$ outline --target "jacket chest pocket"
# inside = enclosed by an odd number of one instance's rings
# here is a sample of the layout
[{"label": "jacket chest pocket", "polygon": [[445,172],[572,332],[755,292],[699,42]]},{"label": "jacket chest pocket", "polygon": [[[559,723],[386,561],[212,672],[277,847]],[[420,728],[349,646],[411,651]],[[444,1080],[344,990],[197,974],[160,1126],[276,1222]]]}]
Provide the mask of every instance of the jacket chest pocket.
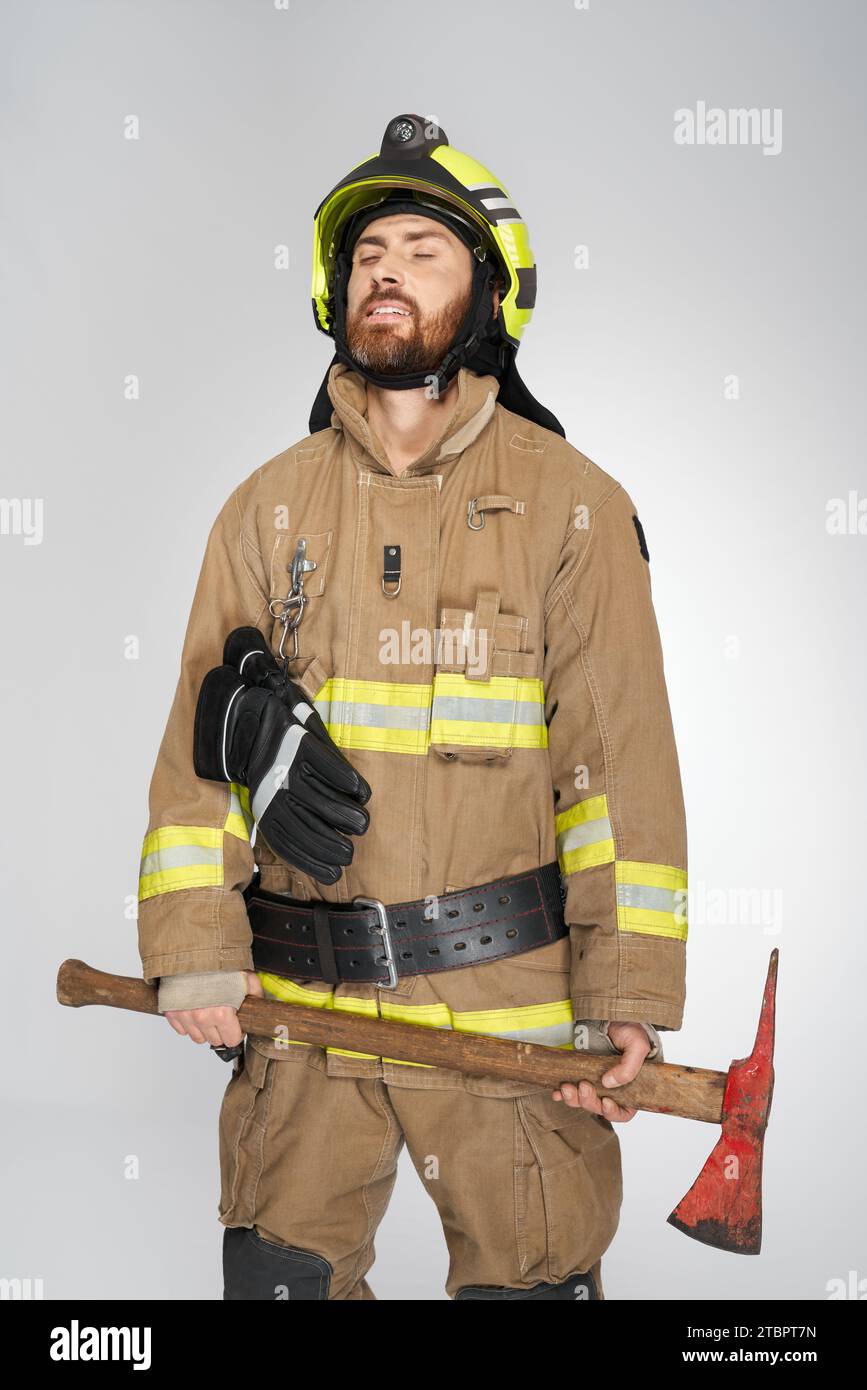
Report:
[{"label": "jacket chest pocket", "polygon": [[320,600],[326,592],[333,530],[320,533],[280,533],[273,547],[271,558],[271,614],[274,619],[272,634],[272,647],[276,652],[283,641],[283,653],[293,662],[309,657],[317,650],[310,640],[316,636],[313,630],[318,626]]},{"label": "jacket chest pocket", "polygon": [[537,675],[537,654],[527,650],[528,620],[525,616],[501,613],[499,591],[479,590],[473,610],[441,608],[432,693],[430,750],[448,760],[495,762],[509,757],[514,747],[541,748],[547,745],[542,681]]}]

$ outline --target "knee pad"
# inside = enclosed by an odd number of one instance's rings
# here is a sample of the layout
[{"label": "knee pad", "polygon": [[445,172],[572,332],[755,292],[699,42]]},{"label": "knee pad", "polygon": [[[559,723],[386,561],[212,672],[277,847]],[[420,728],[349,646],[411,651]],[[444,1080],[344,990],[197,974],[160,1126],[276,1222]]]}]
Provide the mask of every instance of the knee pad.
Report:
[{"label": "knee pad", "polygon": [[458,1290],[455,1296],[455,1301],[464,1299],[483,1300],[513,1299],[526,1300],[534,1299],[541,1300],[600,1301],[593,1275],[589,1272],[572,1275],[568,1280],[557,1284],[540,1283],[530,1288],[500,1287],[492,1286],[467,1286]]},{"label": "knee pad", "polygon": [[223,1250],[224,1300],[295,1301],[327,1301],[333,1270],[329,1263],[318,1254],[264,1240],[253,1228],[227,1227],[224,1231]]}]

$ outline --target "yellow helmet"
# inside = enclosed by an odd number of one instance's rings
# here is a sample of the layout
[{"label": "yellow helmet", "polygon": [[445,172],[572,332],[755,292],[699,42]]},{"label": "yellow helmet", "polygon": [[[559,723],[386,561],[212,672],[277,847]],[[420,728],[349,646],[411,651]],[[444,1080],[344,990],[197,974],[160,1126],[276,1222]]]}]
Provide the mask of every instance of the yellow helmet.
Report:
[{"label": "yellow helmet", "polygon": [[[324,197],[314,216],[312,299],[316,328],[334,339],[336,351],[309,416],[311,433],[329,426],[331,415],[328,382],[333,363],[342,361],[375,385],[387,389],[434,388],[441,393],[462,366],[499,379],[498,403],[562,435],[564,431],[557,418],[531,395],[519,376],[514,360],[536,300],[536,268],[526,226],[502,183],[478,161],[452,148],[441,127],[416,114],[401,114],[388,123],[379,153],[361,162]],[[442,221],[466,243],[474,256],[470,308],[442,362],[430,373],[378,374],[354,359],[346,341],[346,303],[352,248],[362,227],[369,221],[398,212],[416,212]],[[492,298],[495,285],[499,290],[499,308],[494,317]]]},{"label": "yellow helmet", "polygon": [[502,339],[516,350],[532,314],[536,296],[536,268],[529,242],[528,229],[501,182],[477,160],[452,148],[443,130],[419,115],[403,114],[388,122],[380,152],[357,165],[321,202],[314,216],[312,299],[316,324],[324,333],[334,337],[335,320],[333,299],[337,258],[344,247],[346,231],[360,211],[394,198],[394,190],[401,190],[419,204],[419,210],[437,209],[474,230],[481,246],[491,253],[503,278],[498,319]]}]

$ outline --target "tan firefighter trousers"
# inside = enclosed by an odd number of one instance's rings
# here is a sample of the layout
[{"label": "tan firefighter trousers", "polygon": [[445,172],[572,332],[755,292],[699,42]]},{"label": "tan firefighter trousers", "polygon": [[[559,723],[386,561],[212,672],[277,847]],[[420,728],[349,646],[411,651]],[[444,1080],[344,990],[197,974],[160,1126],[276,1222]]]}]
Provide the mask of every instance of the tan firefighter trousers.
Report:
[{"label": "tan firefighter trousers", "polygon": [[366,1277],[374,1261],[374,1239],[394,1186],[398,1157],[405,1143],[420,1179],[438,1208],[450,1257],[446,1292],[451,1298],[478,1296],[476,1290],[513,1289],[512,1298],[545,1284],[561,1284],[574,1274],[590,1270],[601,1300],[600,1258],[616,1231],[622,1194],[619,1142],[609,1121],[553,1100],[549,1089],[511,1097],[493,1094],[498,1084],[437,1070],[426,1077],[418,1068],[410,1081],[328,1075],[322,1049],[291,1045],[278,1056],[267,1040],[247,1039],[243,1061],[228,1083],[220,1114],[221,1197],[218,1217],[225,1227],[250,1227],[252,1240],[311,1253],[320,1286],[304,1296],[341,1300],[374,1300]]}]

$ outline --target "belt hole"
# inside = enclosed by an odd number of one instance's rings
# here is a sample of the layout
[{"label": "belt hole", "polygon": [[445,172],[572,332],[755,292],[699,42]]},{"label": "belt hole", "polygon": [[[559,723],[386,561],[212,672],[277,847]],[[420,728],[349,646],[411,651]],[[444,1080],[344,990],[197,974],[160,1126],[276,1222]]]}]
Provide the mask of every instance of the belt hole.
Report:
[{"label": "belt hole", "polygon": [[396,919],[395,925],[398,927],[404,927],[406,924],[405,919]]},{"label": "belt hole", "polygon": [[307,963],[308,965],[312,965],[316,964],[316,962],[313,957],[308,957],[307,959]]},{"label": "belt hole", "polygon": [[354,930],[351,926],[344,929],[344,934],[348,936],[354,934]]},{"label": "belt hole", "polygon": [[454,908],[447,910],[447,915],[450,919],[459,916],[459,910]]},{"label": "belt hole", "polygon": [[480,945],[486,945],[491,943],[492,939],[490,936],[483,936],[480,940]]},{"label": "belt hole", "polygon": [[466,949],[466,942],[458,942],[454,944],[453,949],[456,951],[461,951]]},{"label": "belt hole", "polygon": [[429,950],[426,952],[430,955],[438,955],[440,952],[440,948],[436,946],[427,949]]},{"label": "belt hole", "polygon": [[505,934],[507,938],[514,938],[518,933],[518,929],[513,927],[508,929]]},{"label": "belt hole", "polygon": [[401,958],[405,960],[412,959],[412,952],[401,952]]},{"label": "belt hole", "polygon": [[498,903],[505,904],[510,901],[510,895],[500,895],[498,899]]},{"label": "belt hole", "polygon": [[473,911],[477,912],[483,910],[485,905],[483,902],[478,902],[473,905]]}]

